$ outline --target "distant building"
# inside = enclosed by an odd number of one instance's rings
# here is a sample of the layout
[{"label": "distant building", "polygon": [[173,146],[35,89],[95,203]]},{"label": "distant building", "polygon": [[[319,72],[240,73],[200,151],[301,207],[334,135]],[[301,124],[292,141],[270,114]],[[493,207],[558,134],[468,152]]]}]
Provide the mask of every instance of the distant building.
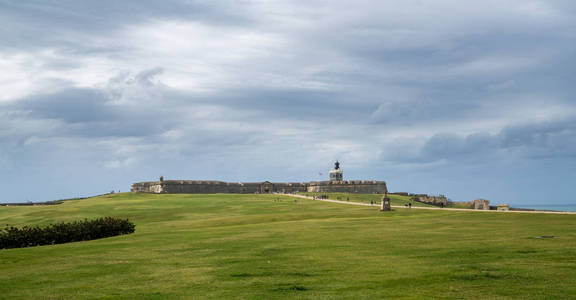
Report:
[{"label": "distant building", "polygon": [[234,183],[218,181],[200,180],[165,180],[161,176],[159,181],[134,183],[131,188],[132,192],[161,193],[188,193],[192,194],[227,193],[238,193],[242,194],[259,193],[294,193],[303,192],[332,193],[336,192],[349,193],[383,194],[388,192],[385,181],[365,180],[343,180],[343,171],[340,167],[340,163],[337,161],[334,167],[330,172],[330,181],[278,183],[268,181],[260,182],[242,182]]},{"label": "distant building", "polygon": [[479,210],[490,210],[490,201],[485,199],[475,199],[473,202],[473,208]]},{"label": "distant building", "polygon": [[340,164],[337,160],[335,163],[335,167],[330,172],[330,181],[333,182],[338,182],[343,181],[343,171],[344,170],[340,169]]}]

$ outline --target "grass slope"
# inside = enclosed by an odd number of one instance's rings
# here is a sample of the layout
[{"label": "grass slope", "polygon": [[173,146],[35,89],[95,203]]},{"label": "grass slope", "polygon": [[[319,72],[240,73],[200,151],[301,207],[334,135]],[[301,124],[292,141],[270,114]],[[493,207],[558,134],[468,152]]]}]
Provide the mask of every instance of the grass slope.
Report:
[{"label": "grass slope", "polygon": [[[312,197],[313,196],[319,196],[323,195],[328,196],[328,199],[333,200],[338,200],[354,202],[369,203],[380,203],[383,196],[383,194],[364,194],[342,193],[310,193],[299,193],[298,194]],[[411,197],[399,195],[388,194],[392,206],[404,206],[408,204],[408,203],[412,203],[412,206],[423,207],[437,207],[432,205],[415,201],[411,201],[410,198]]]},{"label": "grass slope", "polygon": [[[85,242],[17,249],[0,250],[0,299],[80,299],[85,298],[126,299],[239,298],[262,299],[298,298],[303,299],[369,299],[386,297],[403,298],[569,298],[576,295],[576,216],[563,215],[461,212],[397,209],[393,212],[379,213],[378,208],[337,204],[271,195],[158,195],[126,193],[64,203],[56,206],[0,207],[0,225],[42,224],[103,216],[128,217],[137,224],[135,234]],[[542,235],[555,235],[555,239],[536,239]]]}]

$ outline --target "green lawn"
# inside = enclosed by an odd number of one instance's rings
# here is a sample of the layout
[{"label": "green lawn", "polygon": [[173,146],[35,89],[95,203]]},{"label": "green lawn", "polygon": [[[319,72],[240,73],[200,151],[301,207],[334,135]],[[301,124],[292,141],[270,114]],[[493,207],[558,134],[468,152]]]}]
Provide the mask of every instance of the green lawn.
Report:
[{"label": "green lawn", "polygon": [[[341,193],[307,193],[298,193],[298,194],[312,197],[313,196],[317,196],[324,195],[328,196],[328,200],[340,200],[345,201],[367,203],[371,203],[371,201],[376,204],[380,204],[383,194],[363,194]],[[404,206],[408,204],[408,203],[412,203],[412,206],[425,207],[437,207],[432,205],[410,200],[411,197],[399,195],[388,194],[389,199],[390,198],[392,206]]]},{"label": "green lawn", "polygon": [[[291,298],[306,299],[447,298],[503,298],[544,299],[573,298],[576,292],[576,215],[493,213],[409,209],[399,208],[382,214],[376,207],[346,205],[272,195],[158,195],[125,193],[84,200],[68,201],[62,205],[27,207],[0,207],[0,223],[19,226],[106,216],[128,217],[136,223],[136,233],[93,241],[18,249],[0,250],[0,299],[71,299],[94,298],[121,299],[175,299],[194,298],[272,299]],[[551,239],[535,238],[544,235],[558,236]]]}]

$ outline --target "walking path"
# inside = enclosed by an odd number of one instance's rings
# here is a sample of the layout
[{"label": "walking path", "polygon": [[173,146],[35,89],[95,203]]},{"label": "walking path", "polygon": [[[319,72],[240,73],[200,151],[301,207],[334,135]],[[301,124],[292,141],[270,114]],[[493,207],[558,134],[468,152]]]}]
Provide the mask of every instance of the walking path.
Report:
[{"label": "walking path", "polygon": [[[536,210],[530,211],[518,211],[512,210],[508,211],[486,210],[463,209],[461,208],[450,208],[428,207],[423,207],[413,206],[409,208],[402,206],[393,205],[392,208],[415,209],[439,210],[454,211],[478,212],[509,213],[534,213],[557,214],[565,214],[576,215],[576,212],[552,211],[540,211]],[[347,201],[324,199],[314,199],[313,197],[295,194],[281,194],[284,195],[299,198],[309,199],[309,200],[329,202],[343,204],[353,205],[370,206],[374,206],[378,207],[381,205],[378,203],[372,204],[359,202]]]}]

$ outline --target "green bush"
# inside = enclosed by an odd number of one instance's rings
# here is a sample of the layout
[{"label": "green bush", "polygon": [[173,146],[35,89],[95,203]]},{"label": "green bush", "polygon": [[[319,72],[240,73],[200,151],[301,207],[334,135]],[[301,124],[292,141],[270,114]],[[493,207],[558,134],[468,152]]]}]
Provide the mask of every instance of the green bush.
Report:
[{"label": "green bush", "polygon": [[46,245],[59,244],[78,241],[85,241],[125,234],[133,233],[135,229],[135,225],[127,219],[122,219],[110,217],[97,218],[99,219],[76,221],[69,223],[61,223],[51,224],[45,227],[33,226],[25,226],[21,228],[13,227],[6,227],[0,230],[0,249],[17,248]]}]

